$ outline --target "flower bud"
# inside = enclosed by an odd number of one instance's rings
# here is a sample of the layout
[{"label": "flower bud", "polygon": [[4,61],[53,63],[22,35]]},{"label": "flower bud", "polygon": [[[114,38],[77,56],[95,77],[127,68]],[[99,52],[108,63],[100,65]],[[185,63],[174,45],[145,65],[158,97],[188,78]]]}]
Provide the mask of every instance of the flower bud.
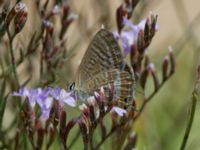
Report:
[{"label": "flower bud", "polygon": [[51,13],[52,16],[55,15],[59,14],[61,11],[60,7],[57,5],[55,5]]},{"label": "flower bud", "polygon": [[151,34],[154,34],[158,29],[159,28],[157,22],[158,15],[156,15],[152,13],[151,14],[151,32],[154,32]]},{"label": "flower bud", "polygon": [[66,122],[67,116],[66,111],[62,111],[61,113],[60,120],[60,133],[61,135],[63,131],[66,126]]},{"label": "flower bud", "polygon": [[197,76],[195,85],[193,93],[199,94],[200,92],[200,64],[197,69]]},{"label": "flower bud", "polygon": [[89,111],[90,115],[89,115],[91,123],[95,126],[96,126],[96,121],[95,110],[93,105],[89,105]]},{"label": "flower bud", "polygon": [[90,116],[90,112],[88,106],[85,104],[83,104],[79,106],[79,108],[86,117],[89,117]]},{"label": "flower bud", "polygon": [[148,42],[150,37],[149,38],[150,28],[150,22],[148,18],[146,20],[144,31],[144,41],[147,42]]},{"label": "flower bud", "polygon": [[76,123],[78,121],[75,119],[71,119],[68,123],[64,130],[62,138],[63,136],[64,140],[64,141],[68,141],[67,140],[69,133]]},{"label": "flower bud", "polygon": [[156,92],[159,88],[159,84],[160,86],[159,82],[158,75],[157,77],[156,70],[154,64],[149,64],[149,70],[152,76],[154,83],[155,90]]},{"label": "flower bud", "polygon": [[42,127],[40,127],[39,129],[38,127],[37,133],[37,137],[38,135],[37,140],[37,149],[41,149],[42,147],[43,142],[44,138],[44,131]]},{"label": "flower bud", "polygon": [[9,27],[9,26],[12,20],[14,20],[14,34],[16,34],[20,32],[23,28],[26,22],[28,13],[27,7],[25,3],[20,2],[18,3],[12,8],[7,17],[5,23],[6,21],[6,25],[8,29]]},{"label": "flower bud", "polygon": [[87,145],[89,141],[88,132],[89,131],[86,123],[86,121],[87,123],[86,118],[85,119],[83,115],[82,118],[81,116],[78,120],[78,122],[82,136],[84,144],[85,145]]},{"label": "flower bud", "polygon": [[105,103],[104,102],[105,98],[100,91],[100,93],[95,92],[94,95],[95,98],[97,102],[100,112],[100,116],[104,116],[105,112]]},{"label": "flower bud", "polygon": [[16,4],[17,9],[19,9],[19,13],[18,11],[14,19],[14,26],[15,34],[19,33],[23,28],[27,20],[28,12],[26,4],[22,3],[17,3],[19,4]]},{"label": "flower bud", "polygon": [[170,75],[171,73],[172,75],[175,71],[175,67],[176,65],[175,60],[175,56],[174,56],[172,47],[169,47],[169,57],[171,65]]},{"label": "flower bud", "polygon": [[140,82],[141,86],[144,90],[146,84],[147,78],[149,74],[148,69],[146,69],[141,73]]},{"label": "flower bud", "polygon": [[150,62],[149,56],[145,53],[144,62],[144,68],[147,68]]},{"label": "flower bud", "polygon": [[137,60],[137,45],[136,44],[132,44],[130,47],[131,51],[130,56],[131,61],[131,65],[134,65]]},{"label": "flower bud", "polygon": [[137,138],[137,137],[136,133],[133,133],[128,137],[128,141],[124,149],[125,150],[130,150],[134,148],[136,144]]},{"label": "flower bud", "polygon": [[43,20],[43,26],[46,30],[49,35],[52,36],[54,30],[54,26],[53,23],[47,20]]},{"label": "flower bud", "polygon": [[138,34],[137,44],[137,48],[140,55],[143,55],[145,50],[145,42],[147,41],[144,41],[144,33],[141,29]]},{"label": "flower bud", "polygon": [[49,117],[50,121],[54,126],[55,128],[58,124],[60,119],[60,114],[59,110],[62,108],[60,107],[58,102],[54,102],[54,104],[51,109],[50,112],[50,113]]},{"label": "flower bud", "polygon": [[19,11],[24,9],[26,6],[25,4],[20,2],[21,3],[17,3],[11,10],[7,16],[6,20],[6,24],[9,25],[9,24],[13,18],[14,17],[15,17],[18,12],[19,14]]},{"label": "flower bud", "polygon": [[116,14],[117,22],[118,32],[120,33],[123,27],[124,27],[123,18],[124,17],[125,17],[127,13],[124,9],[124,6],[122,5],[117,9]]},{"label": "flower bud", "polygon": [[170,57],[166,56],[163,61],[162,70],[163,81],[165,81],[167,79],[168,73],[169,59],[169,58]]},{"label": "flower bud", "polygon": [[65,18],[69,15],[70,11],[70,6],[66,3],[64,3],[63,8],[63,18]]},{"label": "flower bud", "polygon": [[52,145],[56,137],[56,132],[57,132],[55,128],[51,127],[49,127],[48,132],[48,138],[47,149]]}]

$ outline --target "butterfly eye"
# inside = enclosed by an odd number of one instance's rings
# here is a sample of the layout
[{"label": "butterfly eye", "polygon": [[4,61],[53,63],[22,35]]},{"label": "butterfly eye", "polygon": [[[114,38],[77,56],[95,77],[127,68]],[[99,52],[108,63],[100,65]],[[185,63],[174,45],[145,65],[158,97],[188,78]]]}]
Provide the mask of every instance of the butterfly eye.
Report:
[{"label": "butterfly eye", "polygon": [[69,86],[69,90],[72,91],[74,90],[75,86],[75,82],[74,82]]}]

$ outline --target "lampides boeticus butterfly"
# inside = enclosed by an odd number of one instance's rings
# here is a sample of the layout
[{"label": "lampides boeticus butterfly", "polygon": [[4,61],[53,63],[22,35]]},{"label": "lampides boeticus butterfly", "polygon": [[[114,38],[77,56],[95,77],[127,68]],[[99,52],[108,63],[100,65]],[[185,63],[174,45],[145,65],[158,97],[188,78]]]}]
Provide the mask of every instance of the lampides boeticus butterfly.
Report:
[{"label": "lampides boeticus butterfly", "polygon": [[84,55],[81,63],[78,69],[75,85],[75,90],[77,91],[79,98],[85,98],[94,94],[94,92],[102,87],[105,87],[111,84],[114,86],[114,98],[117,100],[122,100],[132,98],[134,81],[134,76],[130,68],[127,71],[127,66],[123,59],[120,48],[117,42],[112,33],[105,29],[101,29],[101,30],[97,32],[90,44]]}]

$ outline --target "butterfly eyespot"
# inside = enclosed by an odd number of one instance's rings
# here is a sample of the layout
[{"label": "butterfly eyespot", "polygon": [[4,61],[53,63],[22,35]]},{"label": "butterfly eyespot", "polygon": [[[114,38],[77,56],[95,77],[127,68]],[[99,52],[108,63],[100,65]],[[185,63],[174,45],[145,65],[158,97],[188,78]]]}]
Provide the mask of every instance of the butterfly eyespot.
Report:
[{"label": "butterfly eyespot", "polygon": [[69,91],[73,91],[75,87],[75,83],[74,82],[70,85],[69,86]]}]

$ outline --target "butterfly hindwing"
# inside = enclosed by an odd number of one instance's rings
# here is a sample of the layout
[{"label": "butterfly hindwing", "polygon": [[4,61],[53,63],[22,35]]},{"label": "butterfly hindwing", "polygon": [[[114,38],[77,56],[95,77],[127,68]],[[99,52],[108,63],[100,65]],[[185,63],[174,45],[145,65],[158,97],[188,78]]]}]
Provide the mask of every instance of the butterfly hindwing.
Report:
[{"label": "butterfly hindwing", "polygon": [[114,99],[118,99],[123,100],[124,98],[128,98],[132,97],[133,87],[133,79],[131,75],[126,71],[121,71],[116,69],[112,69],[110,70],[105,72],[101,72],[89,79],[84,82],[88,83],[83,85],[86,85],[83,87],[86,92],[91,94],[94,94],[89,92],[91,92],[97,90],[99,90],[99,87],[106,87],[109,85],[114,87],[113,92]]}]

